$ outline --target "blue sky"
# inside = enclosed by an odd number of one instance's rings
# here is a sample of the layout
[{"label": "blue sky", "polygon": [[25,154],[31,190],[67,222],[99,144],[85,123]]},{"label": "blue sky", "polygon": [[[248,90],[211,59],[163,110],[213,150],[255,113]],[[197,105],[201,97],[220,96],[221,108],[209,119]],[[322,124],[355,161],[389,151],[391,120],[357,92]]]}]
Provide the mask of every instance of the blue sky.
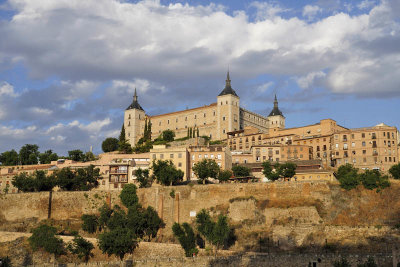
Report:
[{"label": "blue sky", "polygon": [[288,128],[316,123],[325,118],[331,118],[347,128],[373,126],[382,122],[392,126],[400,127],[400,0],[386,1],[363,0],[359,1],[320,0],[316,1],[241,1],[235,0],[213,1],[177,1],[55,0],[11,0],[0,2],[0,153],[13,148],[17,150],[26,143],[38,144],[41,151],[52,149],[63,156],[73,149],[88,151],[92,145],[95,153],[101,152],[101,142],[107,137],[117,137],[123,121],[123,111],[131,103],[134,87],[138,89],[139,101],[148,114],[153,115],[213,103],[224,86],[226,74],[229,65],[233,87],[240,97],[241,106],[266,116],[271,111],[273,98],[276,92]]}]

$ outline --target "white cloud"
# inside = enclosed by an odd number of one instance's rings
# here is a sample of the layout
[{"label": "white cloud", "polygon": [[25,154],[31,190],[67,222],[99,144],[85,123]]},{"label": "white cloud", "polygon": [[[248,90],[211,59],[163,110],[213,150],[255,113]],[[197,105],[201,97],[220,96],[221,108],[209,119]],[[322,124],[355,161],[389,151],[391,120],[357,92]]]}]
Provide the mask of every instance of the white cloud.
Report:
[{"label": "white cloud", "polygon": [[304,89],[312,87],[319,79],[320,81],[322,77],[323,79],[326,75],[325,73],[321,71],[316,71],[318,72],[312,72],[307,74],[307,75],[297,78],[297,83],[299,86],[300,87]]},{"label": "white cloud", "polygon": [[274,83],[270,81],[268,82],[267,82],[258,86],[257,86],[256,90],[261,93],[265,92],[274,85]]},{"label": "white cloud", "polygon": [[283,13],[289,11],[289,9],[283,8],[280,6],[275,2],[263,2],[255,1],[250,4],[250,7],[254,7],[257,9],[256,14],[256,20],[259,20],[272,19],[278,15],[278,14]]},{"label": "white cloud", "polygon": [[47,116],[52,114],[52,111],[48,109],[44,108],[37,107],[33,107],[29,109],[31,110],[30,111],[34,113],[37,113],[35,114],[41,116],[39,115]]},{"label": "white cloud", "polygon": [[18,95],[18,94],[14,92],[14,87],[8,83],[6,82],[1,82],[0,85],[0,97],[4,96],[17,97]]},{"label": "white cloud", "polygon": [[322,12],[322,10],[319,6],[313,5],[306,5],[303,9],[302,15],[304,16],[302,17],[307,17],[308,20],[312,20],[318,13]]}]

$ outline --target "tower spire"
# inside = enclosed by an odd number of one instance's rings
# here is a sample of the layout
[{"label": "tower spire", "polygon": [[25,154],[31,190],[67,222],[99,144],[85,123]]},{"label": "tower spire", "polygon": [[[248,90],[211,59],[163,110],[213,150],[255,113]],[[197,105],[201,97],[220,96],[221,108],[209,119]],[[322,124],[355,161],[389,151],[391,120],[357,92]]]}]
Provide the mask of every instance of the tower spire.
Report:
[{"label": "tower spire", "polygon": [[135,87],[134,96],[133,98],[134,100],[135,101],[137,102],[137,91]]},{"label": "tower spire", "polygon": [[275,93],[274,104],[274,108],[278,108],[278,103],[277,98]]},{"label": "tower spire", "polygon": [[229,87],[232,85],[231,84],[230,76],[229,72],[229,68],[228,67],[227,76],[226,83],[226,87],[230,86]]}]

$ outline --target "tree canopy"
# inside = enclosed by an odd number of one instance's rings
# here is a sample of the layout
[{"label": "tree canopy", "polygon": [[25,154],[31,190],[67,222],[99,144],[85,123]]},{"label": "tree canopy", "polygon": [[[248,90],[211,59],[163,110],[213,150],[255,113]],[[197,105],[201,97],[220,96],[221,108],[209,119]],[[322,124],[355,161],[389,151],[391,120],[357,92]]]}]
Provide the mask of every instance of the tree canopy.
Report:
[{"label": "tree canopy", "polygon": [[236,165],[232,167],[232,170],[235,177],[243,177],[250,176],[251,169],[245,166],[240,165]]},{"label": "tree canopy", "polygon": [[121,200],[121,201],[124,205],[124,206],[128,207],[128,208],[137,204],[138,202],[138,197],[136,193],[136,191],[137,187],[133,184],[126,184],[123,188],[119,196]]},{"label": "tree canopy", "polygon": [[138,168],[135,172],[135,176],[136,176],[138,183],[139,181],[139,186],[140,188],[144,188],[147,187],[151,185],[151,182],[149,176],[149,169],[144,169]]},{"label": "tree canopy", "polygon": [[153,160],[152,167],[153,173],[157,181],[163,185],[172,185],[182,180],[184,175],[183,171],[176,168],[174,164],[173,164],[171,160]]},{"label": "tree canopy", "polygon": [[61,255],[65,253],[64,245],[63,241],[59,238],[55,236],[57,232],[56,228],[51,226],[45,225],[41,225],[33,230],[32,236],[28,238],[29,243],[33,250],[43,249],[48,252],[56,255],[57,256]]},{"label": "tree canopy", "polygon": [[106,138],[102,143],[102,148],[103,152],[110,152],[118,150],[118,142],[119,142],[117,138],[108,137],[110,138]]},{"label": "tree canopy", "polygon": [[389,173],[393,176],[394,179],[400,179],[400,163],[397,164],[390,167],[392,168],[389,169]]},{"label": "tree canopy", "polygon": [[207,179],[208,178],[217,178],[218,175],[220,171],[220,169],[218,165],[215,160],[209,159],[203,159],[203,160],[196,163],[194,165],[192,169],[194,173],[198,178],[198,179],[204,183]]},{"label": "tree canopy", "polygon": [[27,144],[23,146],[22,146],[19,152],[19,158],[22,165],[28,165],[37,164],[38,162],[39,151],[37,150],[39,149],[38,145],[34,144]]},{"label": "tree canopy", "polygon": [[279,179],[280,178],[290,178],[294,176],[295,174],[296,166],[297,168],[296,164],[289,162],[287,162],[283,164],[276,163],[273,165],[268,161],[264,161],[262,164],[263,170],[263,174],[270,180],[275,181]]},{"label": "tree canopy", "polygon": [[174,131],[167,129],[169,130],[164,130],[162,133],[162,139],[165,141],[170,142],[174,141],[175,134]]},{"label": "tree canopy", "polygon": [[0,154],[0,159],[1,165],[9,166],[18,165],[19,160],[19,156],[17,152],[13,149],[9,151],[6,151]]},{"label": "tree canopy", "polygon": [[176,236],[178,240],[185,252],[185,257],[190,257],[194,254],[198,254],[198,250],[196,247],[196,240],[194,232],[191,226],[187,223],[186,222],[181,225],[180,224],[175,222],[172,227],[172,228],[175,238]]},{"label": "tree canopy", "polygon": [[17,175],[13,177],[12,183],[14,187],[16,187],[19,191],[26,192],[31,192],[50,191],[53,189],[56,184],[56,181],[52,178],[54,177],[46,176],[46,172],[42,171],[36,171],[32,174],[28,175],[28,174],[24,172]]}]

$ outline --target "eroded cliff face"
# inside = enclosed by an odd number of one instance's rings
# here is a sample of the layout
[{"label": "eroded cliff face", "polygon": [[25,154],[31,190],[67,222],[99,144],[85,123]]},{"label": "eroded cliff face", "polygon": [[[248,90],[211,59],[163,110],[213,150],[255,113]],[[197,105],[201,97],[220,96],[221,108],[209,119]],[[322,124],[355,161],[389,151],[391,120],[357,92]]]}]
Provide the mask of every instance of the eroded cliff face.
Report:
[{"label": "eroded cliff face", "polygon": [[[203,208],[209,210],[212,215],[227,214],[235,230],[237,241],[234,248],[238,250],[262,250],[278,249],[290,250],[295,248],[314,247],[334,248],[339,247],[364,249],[368,247],[375,250],[388,249],[388,245],[398,241],[400,231],[394,227],[400,220],[400,183],[393,181],[391,187],[383,190],[379,193],[361,188],[350,191],[343,190],[336,184],[329,184],[325,182],[308,182],[257,184],[232,184],[165,187],[155,187],[138,190],[139,201],[145,206],[152,205],[167,224],[160,234],[159,241],[173,240],[171,227],[174,222],[194,222],[195,215]],[[49,193],[32,193],[28,194],[9,194],[0,198],[0,231],[27,231],[48,217]],[[118,192],[53,192],[51,204],[51,220],[65,228],[79,229],[81,215],[85,213],[95,213],[104,202],[120,205]],[[175,198],[170,197],[171,189],[175,191]]]}]

